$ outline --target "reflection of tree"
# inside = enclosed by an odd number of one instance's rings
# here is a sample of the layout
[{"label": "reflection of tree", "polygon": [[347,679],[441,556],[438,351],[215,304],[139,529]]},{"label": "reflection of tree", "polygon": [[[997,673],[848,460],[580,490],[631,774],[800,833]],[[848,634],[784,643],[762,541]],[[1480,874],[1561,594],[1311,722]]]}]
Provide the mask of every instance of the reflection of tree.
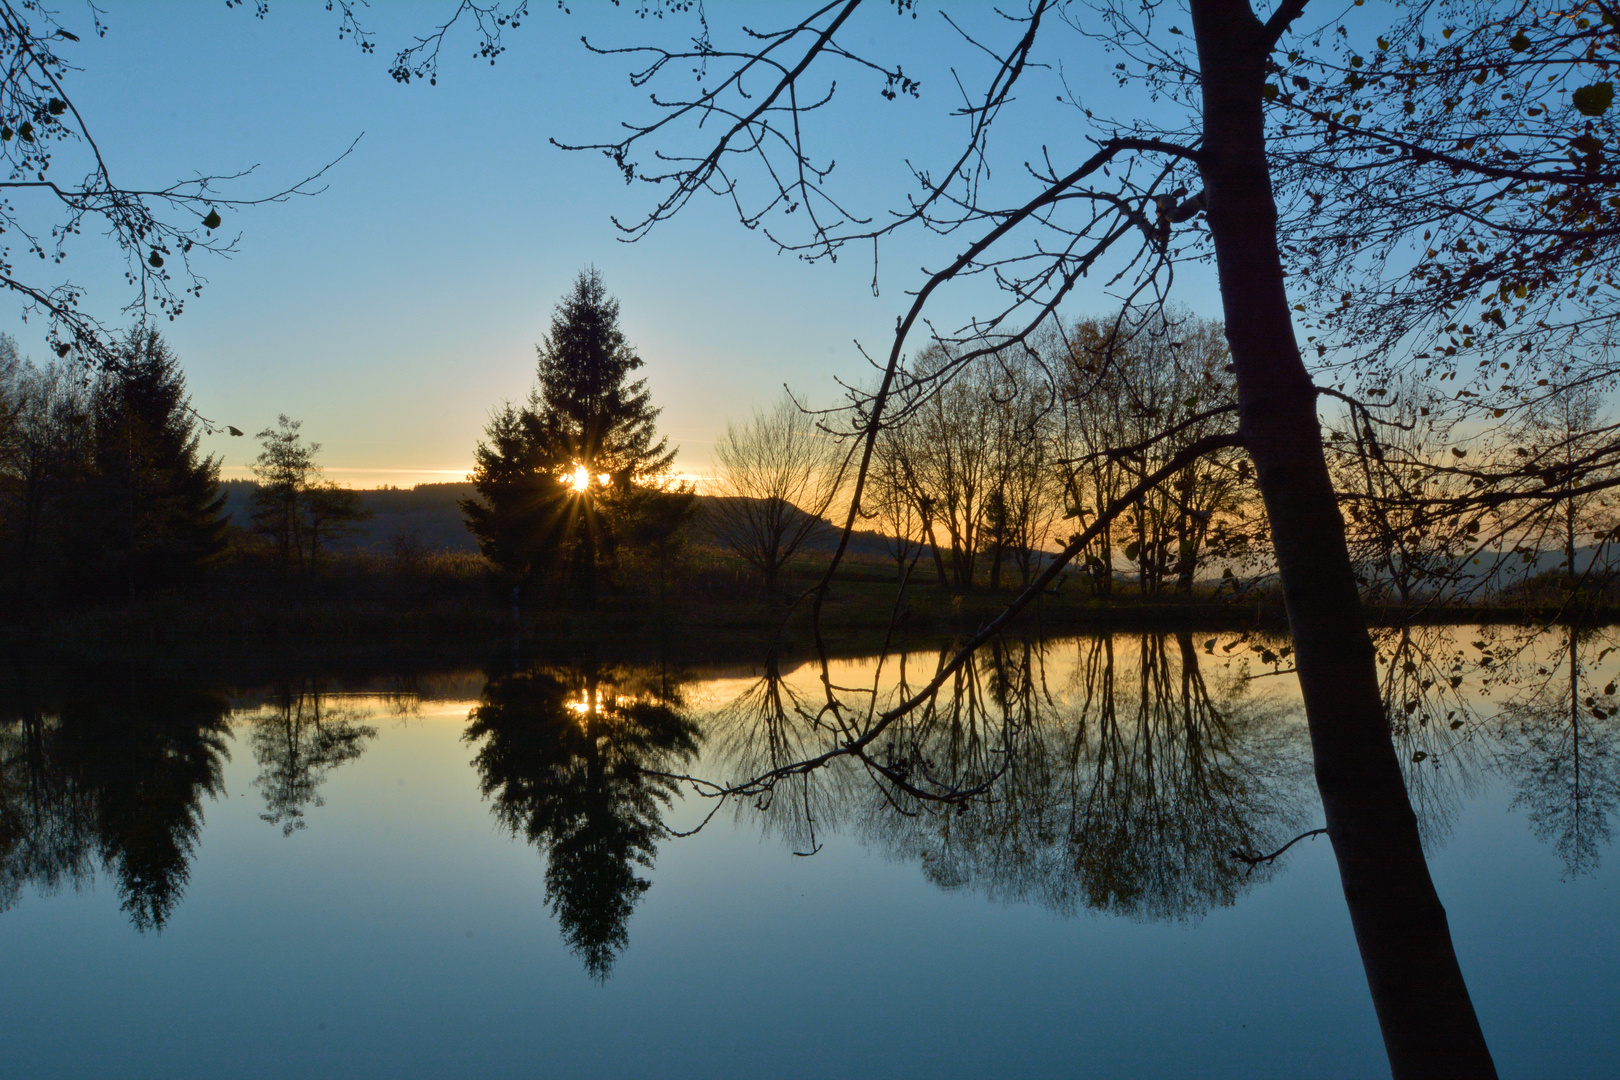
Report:
[{"label": "reflection of tree", "polygon": [[109,680],[99,671],[94,678],[66,677],[50,689],[8,687],[0,710],[0,907],[9,907],[25,883],[48,891],[87,880],[96,859],[116,881],[123,908],[139,930],[161,929],[183,893],[202,821],[201,797],[218,794],[225,749],[227,703],[218,696],[151,675]]},{"label": "reflection of tree", "polygon": [[[717,741],[713,748],[716,758],[725,762],[734,775],[743,778],[758,776],[813,755],[824,732],[815,724],[815,710],[784,676],[778,657],[773,653],[764,661],[759,678],[714,716],[711,730]],[[768,833],[776,834],[801,854],[816,849],[816,829],[836,822],[842,801],[835,792],[849,777],[849,770],[840,769],[829,775],[804,775],[760,793],[742,812],[751,814]]]},{"label": "reflection of tree", "polygon": [[1397,755],[1401,763],[1408,794],[1425,846],[1432,845],[1445,838],[1465,796],[1476,787],[1479,749],[1474,737],[1478,730],[1477,686],[1464,685],[1478,661],[1468,661],[1457,647],[1454,627],[1408,626],[1373,631],[1380,668],[1380,688]]},{"label": "reflection of tree", "polygon": [[[1309,795],[1307,762],[1283,707],[1245,695],[1242,678],[1210,686],[1190,637],[1143,636],[1134,658],[1115,658],[1123,639],[1082,639],[1072,684],[1061,696],[1047,687],[1045,649],[1028,643],[999,642],[964,664],[936,694],[885,733],[891,740],[865,769],[847,759],[813,774],[794,774],[794,798],[756,798],[769,828],[788,834],[790,815],[816,810],[820,821],[856,817],[877,843],[900,857],[918,859],[929,879],[944,887],[978,887],[1001,899],[1034,900],[1067,914],[1086,906],[1144,917],[1185,917],[1231,901],[1270,867],[1252,871],[1231,857],[1231,851],[1272,850],[1298,830]],[[717,741],[740,775],[759,775],[783,759],[806,760],[817,728],[814,714],[784,706],[793,699],[767,678],[716,716]],[[941,791],[983,790],[969,799],[937,801],[919,797],[909,788]],[[906,657],[899,657],[896,699],[906,695]]]},{"label": "reflection of tree", "polygon": [[1582,648],[1604,643],[1601,637],[1566,628],[1561,648],[1535,671],[1543,677],[1526,696],[1505,706],[1500,717],[1501,757],[1507,774],[1517,786],[1514,806],[1526,809],[1534,834],[1551,844],[1571,875],[1594,870],[1611,835],[1610,816],[1620,802],[1620,732],[1614,681],[1599,689],[1585,681],[1595,661],[1583,660]]},{"label": "reflection of tree", "polygon": [[317,791],[333,769],[362,755],[366,742],[377,735],[375,728],[357,723],[353,710],[334,709],[324,701],[318,687],[287,684],[279,688],[273,712],[255,719],[250,741],[261,772],[254,782],[263,792],[266,803],[265,821],[281,825],[284,836],[306,827],[305,807],[325,805]]},{"label": "reflection of tree", "polygon": [[675,782],[647,773],[688,761],[697,751],[698,728],[678,711],[679,700],[666,687],[636,685],[631,674],[615,672],[611,678],[594,670],[558,673],[535,670],[489,680],[480,705],[472,711],[466,739],[481,742],[475,761],[484,794],[494,799],[494,813],[504,825],[547,851],[546,898],[568,943],[594,978],[605,979],[628,940],[626,926],[633,907],[650,883],[636,873],[635,866],[651,868],[663,830],[661,811],[675,793]]},{"label": "reflection of tree", "polygon": [[1281,724],[1283,707],[1244,696],[1241,680],[1213,689],[1202,673],[1191,637],[1142,636],[1135,668],[1117,681],[1111,641],[1093,641],[1083,646],[1093,653],[1081,667],[1085,697],[1071,729],[1069,790],[1073,793],[1072,846],[1077,870],[1086,881],[1088,905],[1157,917],[1184,915],[1234,901],[1251,873],[1231,859],[1231,851],[1271,851],[1298,829],[1303,813],[1306,774],[1294,731]]}]

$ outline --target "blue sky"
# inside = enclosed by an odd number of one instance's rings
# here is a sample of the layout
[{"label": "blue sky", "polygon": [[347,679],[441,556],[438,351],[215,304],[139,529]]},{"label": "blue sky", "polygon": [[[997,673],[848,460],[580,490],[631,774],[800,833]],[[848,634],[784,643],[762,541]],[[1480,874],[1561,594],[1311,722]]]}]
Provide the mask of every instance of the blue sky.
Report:
[{"label": "blue sky", "polygon": [[[865,371],[855,340],[880,355],[922,264],[939,265],[951,244],[920,236],[885,248],[878,297],[870,290],[871,260],[862,254],[815,266],[778,253],[718,200],[704,198],[636,244],[621,243],[609,216],[632,217],[651,205],[651,189],[625,186],[599,154],[561,152],[547,142],[602,139],[625,117],[647,116],[645,92],[628,87],[626,59],[588,55],[579,36],[606,43],[679,42],[695,30],[693,20],[644,21],[609,5],[575,4],[570,15],[540,2],[493,67],[472,58],[472,37],[452,37],[437,86],[394,84],[386,67],[398,44],[453,8],[453,0],[379,5],[365,14],[377,37],[374,56],[338,39],[336,19],[320,4],[273,0],[267,18],[212,2],[108,4],[106,38],[94,39],[82,8],[64,3],[63,22],[85,39],[65,54],[81,68],[66,84],[122,184],[140,186],[258,166],[239,194],[274,191],[323,166],[363,133],[355,152],[331,170],[323,194],[229,215],[223,231],[242,235],[237,255],[203,265],[210,285],[165,332],[182,358],[197,408],[206,416],[254,433],[285,413],[303,421],[333,479],[359,486],[462,478],[491,406],[529,392],[535,351],[555,304],[582,267],[595,264],[622,305],[622,324],[641,354],[665,432],[682,448],[680,468],[703,474],[718,430],[774,398],[784,383],[819,404],[836,399],[835,376],[860,381]],[[882,101],[876,81],[840,71],[839,104],[821,119],[820,143],[839,163],[840,190],[869,212],[898,204],[905,187],[904,159],[941,163],[961,132],[951,65],[971,82],[978,60],[931,9],[912,22],[875,3],[847,38],[903,63],[923,84],[922,100]],[[1055,101],[1056,69],[1035,73],[999,144],[1008,148],[998,179],[1020,192],[1016,163],[1043,144],[1075,155],[1085,131]],[[67,263],[99,314],[115,314],[123,295],[104,249],[87,237]],[[1063,75],[1100,109],[1123,107],[1097,51],[1070,33]],[[785,6],[709,3],[708,17],[717,34],[777,18]],[[257,450],[251,440],[211,436],[204,443],[237,476]],[[43,326],[17,324],[15,310],[4,315],[26,351],[43,356]],[[1205,315],[1217,313],[1212,291],[1195,274],[1181,298]],[[983,5],[961,5],[953,12],[1005,38]],[[1106,309],[1106,298],[1079,297],[1075,313]],[[969,312],[972,289],[939,313]]]}]

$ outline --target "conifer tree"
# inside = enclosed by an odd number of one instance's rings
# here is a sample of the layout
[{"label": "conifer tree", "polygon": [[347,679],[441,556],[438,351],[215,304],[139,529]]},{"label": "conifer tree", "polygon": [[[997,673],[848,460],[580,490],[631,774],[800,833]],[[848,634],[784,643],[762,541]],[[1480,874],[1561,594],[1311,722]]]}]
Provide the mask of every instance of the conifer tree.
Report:
[{"label": "conifer tree", "polygon": [[200,434],[177,358],[154,327],[132,329],[120,344],[117,367],[97,382],[91,400],[93,476],[86,493],[85,545],[99,553],[97,562],[109,587],[120,588],[131,598],[146,588],[181,585],[224,549],[228,524],[217,459],[199,454]]},{"label": "conifer tree", "polygon": [[619,541],[642,532],[650,500],[675,500],[682,513],[656,513],[658,520],[682,521],[695,501],[690,489],[668,484],[676,451],[655,431],[658,414],[644,380],[630,378],[643,363],[619,328],[619,303],[607,294],[599,273],[594,268],[581,273],[556,310],[548,337],[538,347],[538,384],[524,409],[507,406],[495,414],[477,451],[473,479],[479,498],[462,503],[468,524],[486,555],[520,579],[554,567],[564,567],[572,589],[584,599],[594,595],[599,564],[610,560]]}]

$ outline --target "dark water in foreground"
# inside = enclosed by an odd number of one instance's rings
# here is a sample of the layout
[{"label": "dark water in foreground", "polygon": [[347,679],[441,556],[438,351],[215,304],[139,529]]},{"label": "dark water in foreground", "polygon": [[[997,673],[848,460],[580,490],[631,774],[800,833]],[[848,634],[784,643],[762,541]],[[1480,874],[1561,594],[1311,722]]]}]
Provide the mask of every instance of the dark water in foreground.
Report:
[{"label": "dark water in foreground", "polygon": [[[0,690],[0,978],[8,1024],[0,1075],[23,1077],[686,1077],[1360,1076],[1388,1072],[1326,838],[1250,870],[1228,852],[1267,852],[1320,823],[1295,687],[1277,645],[1229,636],[1120,636],[1006,645],[987,655],[873,757],[888,774],[847,762],[724,806],[695,837],[668,836],[702,821],[714,804],[648,769],[730,782],[817,752],[836,738],[812,724],[825,697],[818,668],[565,665],[346,682],[312,677],[234,689],[126,668],[14,675]],[[1620,783],[1613,634],[1520,636],[1462,628],[1383,642],[1393,723],[1464,972],[1503,1076],[1615,1077],[1620,1068],[1620,883],[1610,842]],[[932,652],[835,664],[827,675],[851,714],[927,679],[940,659]],[[961,807],[916,799],[905,788],[984,791]]]}]

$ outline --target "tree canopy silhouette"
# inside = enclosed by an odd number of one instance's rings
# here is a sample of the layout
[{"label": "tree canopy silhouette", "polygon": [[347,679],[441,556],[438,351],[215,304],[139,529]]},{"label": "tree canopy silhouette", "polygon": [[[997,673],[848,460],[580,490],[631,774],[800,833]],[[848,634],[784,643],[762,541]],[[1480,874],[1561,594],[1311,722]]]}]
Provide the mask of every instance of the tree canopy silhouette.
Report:
[{"label": "tree canopy silhouette", "polygon": [[152,326],[132,328],[117,346],[117,366],[98,382],[91,399],[92,471],[87,508],[94,519],[86,524],[105,574],[126,588],[131,597],[145,587],[183,583],[224,550],[228,525],[217,459],[199,454],[201,430],[187,394],[178,358]]},{"label": "tree canopy silhouette", "polygon": [[467,523],[484,553],[517,578],[563,566],[573,589],[587,599],[595,594],[599,564],[611,558],[616,546],[651,519],[668,519],[675,528],[683,514],[651,514],[649,503],[672,500],[683,511],[694,503],[690,489],[672,482],[670,471],[677,453],[655,430],[658,415],[645,380],[630,377],[644,365],[619,328],[619,303],[609,295],[595,268],[583,271],[556,309],[549,334],[538,347],[538,382],[525,407],[504,406],[495,413],[476,451],[472,479],[479,497],[462,502]]}]

